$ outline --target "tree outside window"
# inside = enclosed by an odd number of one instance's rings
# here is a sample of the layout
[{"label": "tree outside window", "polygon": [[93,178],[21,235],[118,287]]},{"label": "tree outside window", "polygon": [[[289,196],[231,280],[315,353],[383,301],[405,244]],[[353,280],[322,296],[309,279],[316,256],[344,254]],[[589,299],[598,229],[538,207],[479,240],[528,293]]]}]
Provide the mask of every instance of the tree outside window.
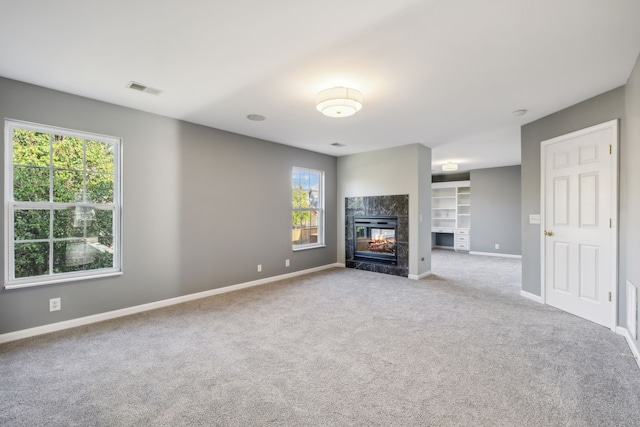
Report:
[{"label": "tree outside window", "polygon": [[323,215],[324,205],[323,196],[324,172],[302,168],[294,167],[292,174],[292,245],[294,249],[299,249],[323,245],[324,240],[323,219]]}]

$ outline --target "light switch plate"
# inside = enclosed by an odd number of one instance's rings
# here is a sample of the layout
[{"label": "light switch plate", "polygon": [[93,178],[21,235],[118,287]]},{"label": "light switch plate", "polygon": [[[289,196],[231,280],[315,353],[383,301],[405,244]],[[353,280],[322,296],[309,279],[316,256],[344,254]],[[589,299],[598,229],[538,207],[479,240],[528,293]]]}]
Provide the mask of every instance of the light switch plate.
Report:
[{"label": "light switch plate", "polygon": [[541,218],[540,214],[530,214],[529,217],[529,223],[532,224],[540,224],[541,222]]}]

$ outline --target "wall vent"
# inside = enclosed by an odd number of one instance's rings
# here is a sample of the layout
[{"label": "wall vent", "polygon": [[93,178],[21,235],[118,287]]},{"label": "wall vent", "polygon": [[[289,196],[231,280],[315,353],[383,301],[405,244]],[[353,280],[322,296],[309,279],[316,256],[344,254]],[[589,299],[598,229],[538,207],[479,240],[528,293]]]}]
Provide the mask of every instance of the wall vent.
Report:
[{"label": "wall vent", "polygon": [[162,91],[162,90],[154,88],[149,87],[145,85],[132,81],[127,85],[128,88],[142,92],[147,93],[154,95],[158,95],[163,92]]},{"label": "wall vent", "polygon": [[627,292],[627,328],[630,334],[634,340],[637,340],[638,318],[638,292],[637,287],[627,280],[626,284]]}]

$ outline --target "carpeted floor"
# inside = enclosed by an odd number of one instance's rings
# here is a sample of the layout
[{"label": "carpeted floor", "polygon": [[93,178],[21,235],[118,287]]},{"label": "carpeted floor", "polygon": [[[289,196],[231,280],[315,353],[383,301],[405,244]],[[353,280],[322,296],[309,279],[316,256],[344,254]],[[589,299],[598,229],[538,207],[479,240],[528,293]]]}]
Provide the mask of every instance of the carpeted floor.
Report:
[{"label": "carpeted floor", "polygon": [[146,426],[209,425],[230,426],[274,425],[495,426],[640,426],[640,371],[623,338],[605,328],[520,297],[520,261],[434,250],[433,276],[419,281],[349,269],[335,269],[92,325],[0,345],[0,426]]}]

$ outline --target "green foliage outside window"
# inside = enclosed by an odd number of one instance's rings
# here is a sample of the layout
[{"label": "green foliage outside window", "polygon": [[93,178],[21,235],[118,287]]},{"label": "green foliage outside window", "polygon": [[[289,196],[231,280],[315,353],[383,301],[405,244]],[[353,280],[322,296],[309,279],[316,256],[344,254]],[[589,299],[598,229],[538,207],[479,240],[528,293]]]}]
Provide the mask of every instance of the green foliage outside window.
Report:
[{"label": "green foliage outside window", "polygon": [[316,244],[322,242],[321,218],[322,212],[322,190],[323,172],[299,168],[294,168],[292,174],[292,243],[294,247]]},{"label": "green foliage outside window", "polygon": [[[13,129],[13,199],[15,203],[13,228],[14,232],[14,264],[15,278],[20,278],[67,272],[110,268],[114,267],[114,183],[115,161],[113,145],[107,142],[91,140],[24,129]],[[49,265],[53,250],[53,266]]]},{"label": "green foliage outside window", "polygon": [[300,186],[292,190],[292,202],[294,210],[292,212],[292,223],[294,227],[300,227],[305,224],[309,224],[311,217],[311,213],[307,210],[295,210],[295,208],[310,208],[309,200],[308,191],[306,191]]}]

